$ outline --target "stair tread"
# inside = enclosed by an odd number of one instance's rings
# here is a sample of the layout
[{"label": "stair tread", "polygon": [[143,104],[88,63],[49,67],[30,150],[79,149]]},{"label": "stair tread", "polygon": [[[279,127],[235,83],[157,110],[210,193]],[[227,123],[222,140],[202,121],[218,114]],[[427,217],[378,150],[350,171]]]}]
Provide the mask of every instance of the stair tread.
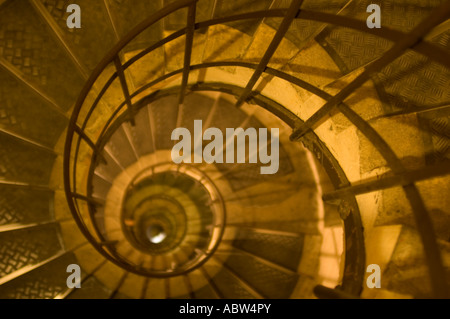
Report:
[{"label": "stair tread", "polygon": [[124,130],[124,126],[120,126],[113,134],[110,138],[105,148],[107,149],[111,156],[113,156],[122,167],[126,168],[130,166],[138,160],[131,145],[127,135]]}]

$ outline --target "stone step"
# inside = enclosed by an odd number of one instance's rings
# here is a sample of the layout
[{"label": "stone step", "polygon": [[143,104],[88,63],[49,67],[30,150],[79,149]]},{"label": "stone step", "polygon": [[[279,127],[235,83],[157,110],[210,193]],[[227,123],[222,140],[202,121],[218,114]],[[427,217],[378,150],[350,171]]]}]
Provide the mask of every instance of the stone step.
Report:
[{"label": "stone step", "polygon": [[99,164],[95,169],[95,173],[98,173],[98,175],[102,176],[109,181],[114,181],[114,179],[124,170],[120,166],[109,153],[104,151],[102,153],[106,161],[106,164],[104,163]]},{"label": "stone step", "polygon": [[108,289],[111,291],[111,296],[118,288],[121,283],[121,279],[128,273],[124,269],[118,266],[113,263],[109,261],[104,265],[95,273],[95,277]]},{"label": "stone step", "polygon": [[269,230],[260,230],[242,227],[243,228],[235,228],[234,238],[228,241],[230,246],[240,250],[262,258],[289,269],[295,272],[302,257],[303,245],[305,235],[300,233],[294,234],[279,232],[272,232]]},{"label": "stone step", "polygon": [[0,277],[5,279],[8,275],[10,276],[14,273],[18,273],[23,269],[29,268],[42,262],[63,251],[64,249],[60,242],[59,228],[56,222],[51,224],[46,224],[35,227],[8,231],[0,233],[0,240],[2,244],[0,250]]},{"label": "stone step", "polygon": [[257,294],[252,291],[241,279],[222,266],[224,265],[216,261],[214,263],[212,258],[203,267],[206,271],[217,289],[224,298],[229,299],[253,299],[257,298]]},{"label": "stone step", "polygon": [[118,291],[122,297],[134,299],[139,299],[142,297],[146,277],[141,276],[133,273],[128,273],[128,274]]},{"label": "stone step", "polygon": [[[272,299],[285,299],[289,298],[295,287],[299,276],[296,272],[289,270],[269,262],[265,259],[256,257],[250,254],[244,253],[239,250],[232,250],[230,256],[225,260],[223,260],[225,269],[226,267],[227,269],[263,296]],[[220,260],[221,258],[220,252],[217,255]]]},{"label": "stone step", "polygon": [[215,299],[219,298],[213,287],[211,287],[210,283],[201,270],[197,269],[187,274],[194,293],[196,299]]},{"label": "stone step", "polygon": [[189,299],[191,298],[190,283],[187,282],[187,277],[183,276],[177,276],[173,277],[167,278],[169,290],[169,299]]},{"label": "stone step", "polygon": [[105,150],[115,161],[121,168],[125,169],[135,163],[138,159],[134,149],[126,132],[124,126],[120,126],[112,135],[105,146]]},{"label": "stone step", "polygon": [[[388,235],[396,235],[398,238],[394,246],[390,245],[391,257],[387,256],[380,256],[380,258],[372,260],[383,260],[383,265],[381,277],[381,282],[382,288],[396,294],[415,296],[415,298],[427,298],[432,296],[428,267],[418,231],[413,227],[405,226],[390,226],[383,227],[386,234],[383,239],[388,242]],[[450,244],[446,241],[438,240],[438,244],[441,254],[445,272],[448,280],[450,272]],[[370,296],[370,291],[366,293]],[[378,238],[382,237],[378,234]]]},{"label": "stone step", "polygon": [[167,279],[151,278],[150,278],[148,282],[147,291],[146,289],[145,297],[148,299],[167,299],[168,297],[167,284]]},{"label": "stone step", "polygon": [[176,124],[178,115],[178,100],[176,96],[170,96],[158,100],[149,105],[149,114],[152,120],[152,128],[155,133],[155,148],[158,150],[171,150],[174,144],[171,138],[172,131],[176,128]]},{"label": "stone step", "polygon": [[136,113],[135,120],[135,125],[131,125],[128,121],[122,124],[125,130],[129,132],[129,137],[132,145],[138,156],[139,157],[153,153],[154,149],[153,130],[149,113],[149,109],[147,107],[143,107]]},{"label": "stone step", "polygon": [[65,253],[61,255],[56,255],[54,259],[51,259],[28,272],[25,272],[20,276],[1,285],[0,294],[0,298],[5,299],[52,299],[67,290],[66,282],[68,274],[60,269],[67,269],[67,265],[77,264],[77,259],[73,253]]},{"label": "stone step", "polygon": [[55,195],[53,191],[49,190],[45,190],[25,188],[0,183],[0,207],[2,207],[0,215],[0,228],[9,225],[20,224],[24,225],[49,221],[52,219],[50,211],[50,205]]}]

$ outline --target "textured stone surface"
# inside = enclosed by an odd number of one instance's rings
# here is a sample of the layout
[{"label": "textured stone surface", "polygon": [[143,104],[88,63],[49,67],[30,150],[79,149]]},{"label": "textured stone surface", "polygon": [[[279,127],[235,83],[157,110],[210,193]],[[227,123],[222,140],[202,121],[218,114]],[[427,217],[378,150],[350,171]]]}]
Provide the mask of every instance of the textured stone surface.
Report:
[{"label": "textured stone surface", "polygon": [[45,185],[49,180],[51,169],[55,156],[51,153],[24,142],[22,142],[12,137],[0,133],[0,145],[2,146],[0,149],[0,178],[11,181],[26,182]]},{"label": "textured stone surface", "polygon": [[[292,23],[285,37],[299,46],[305,45],[305,41],[310,40],[310,37],[324,24],[308,20],[295,19]],[[336,13],[349,1],[345,0],[304,0],[301,8],[307,10],[331,13]],[[291,2],[290,0],[275,0],[273,8],[288,8]],[[263,22],[274,28],[278,29],[281,19],[268,18]]]},{"label": "textured stone surface", "polygon": [[77,261],[73,254],[68,253],[47,264],[28,273],[12,281],[5,284],[0,287],[0,298],[5,299],[51,299],[67,290],[66,282],[67,276],[67,265],[77,263]]},{"label": "textured stone surface", "polygon": [[49,225],[31,229],[2,233],[0,235],[0,240],[2,243],[0,250],[0,276],[2,277],[20,269],[26,266],[37,264],[51,257],[62,250],[62,247],[58,235],[58,227],[55,225]]},{"label": "textured stone surface", "polygon": [[0,14],[0,55],[22,73],[26,80],[41,88],[58,103],[59,106],[65,110],[72,106],[83,83],[83,81],[78,71],[64,50],[51,34],[51,30],[42,21],[34,9],[28,1],[10,1],[1,9]]},{"label": "textured stone surface", "polygon": [[2,185],[0,187],[0,225],[15,224],[29,224],[38,222],[49,221],[52,217],[51,206],[53,195],[52,191],[47,191],[33,190]]},{"label": "textured stone surface", "polygon": [[[52,147],[58,139],[67,123],[67,119],[63,116],[54,110],[43,100],[33,93],[25,86],[18,81],[12,76],[1,70],[0,73],[0,126],[9,131],[29,139]],[[35,120],[39,117],[39,121]]]},{"label": "textured stone surface", "polygon": [[[408,227],[403,227],[391,260],[386,269],[383,275],[385,287],[389,290],[399,293],[412,295],[417,298],[429,298],[431,295],[431,290],[425,257],[419,235],[415,229]],[[449,282],[450,266],[448,258],[443,258],[447,276],[447,282]],[[440,247],[447,257],[449,252],[449,247],[448,243],[440,243]]]},{"label": "textured stone surface", "polygon": [[[260,178],[257,166],[247,166],[231,171],[233,165],[224,165],[222,172],[228,173],[220,185],[233,184],[227,195],[236,189],[235,197],[227,197],[230,221],[257,227],[314,234],[314,240],[305,240],[310,235],[300,235],[297,240],[278,237],[243,235],[234,244],[241,249],[294,270],[297,256],[304,254],[298,272],[306,270],[312,277],[317,266],[309,256],[321,246],[320,229],[316,226],[323,216],[315,215],[320,206],[310,178],[300,179],[300,174],[309,175],[298,168],[309,164],[288,144],[284,144],[280,179]],[[82,82],[71,60],[36,11],[25,1],[7,1],[0,6],[0,55],[32,84],[43,90],[66,110],[72,105]],[[277,67],[293,57],[286,69],[289,73],[335,94],[350,80],[339,78],[379,56],[392,45],[387,41],[345,28],[329,27],[316,38],[325,50],[311,41],[304,52],[295,56],[295,46],[303,46],[317,30],[319,23],[295,20],[275,58]],[[419,297],[429,294],[429,281],[410,207],[400,188],[393,188],[375,196],[366,196],[359,201],[365,219],[379,207],[379,216],[369,216],[378,228],[373,237],[381,242],[392,240],[392,260],[382,260],[385,264],[386,296],[413,294]],[[64,30],[66,0],[41,0],[64,33],[64,38],[83,63],[91,68],[115,40],[111,30],[114,25],[120,38],[138,23],[171,1],[106,0],[112,19],[112,25],[101,0],[82,18],[93,32],[85,30]],[[449,104],[449,71],[409,51],[373,78],[385,112],[408,110],[411,106],[430,107]],[[448,116],[428,117],[418,121],[413,116],[374,120],[370,123],[387,141],[408,168],[421,167],[429,154],[435,162],[445,160],[450,150]],[[0,82],[0,123],[4,129],[51,146],[67,123],[24,86],[2,72]],[[232,60],[245,58],[254,63],[258,62],[279,24],[282,19],[266,19],[263,26],[255,20],[213,27],[198,36],[193,57],[195,63],[204,60]],[[171,103],[144,109],[136,123],[144,124],[145,138],[137,137],[142,133],[128,125],[111,147],[111,154],[123,167],[131,163],[134,150],[125,146],[129,137],[140,155],[171,148],[170,133],[176,124],[178,105],[175,97]],[[377,151],[341,116],[333,115],[332,120],[319,129],[330,150],[341,162],[351,181],[382,170],[386,163],[377,155]],[[54,156],[4,134],[0,134],[0,177],[8,180],[47,184]],[[246,256],[230,256],[226,263],[244,281],[265,296],[286,298],[293,289],[302,296],[311,291],[314,284],[311,278],[295,278]],[[65,290],[65,266],[75,261],[71,254],[0,287],[0,297],[50,298]],[[48,194],[2,187],[0,191],[0,224],[37,222],[50,219]],[[418,187],[434,222],[445,263],[448,267],[448,202],[440,198],[447,188],[448,179],[420,183]],[[383,24],[407,32],[442,1],[383,1]],[[184,38],[149,56],[130,73],[138,87],[166,71],[182,67]],[[274,98],[305,119],[324,102],[304,90],[292,88],[289,84],[267,78],[263,93]],[[147,291],[143,291],[145,279],[131,274],[115,298],[163,297],[188,297],[185,284],[180,278],[170,281],[166,292],[166,281],[149,281]],[[218,1],[213,13],[214,1],[200,0],[197,15],[199,20],[274,7],[287,7],[291,1]],[[143,34],[126,48],[125,60],[138,50],[185,25],[186,9],[172,15]],[[254,298],[235,276],[218,264],[205,266],[223,295],[229,298]],[[230,101],[220,101],[211,125],[219,128],[262,125],[250,115],[236,110]],[[122,272],[114,267],[102,270],[101,283],[92,278],[86,282],[88,289],[74,293],[71,297],[107,297],[119,282]],[[373,89],[364,87],[347,102],[367,120],[378,116],[381,108],[375,101]],[[33,241],[25,234],[17,239],[11,236],[2,241],[5,253],[31,251],[42,253],[43,259],[54,254],[35,247],[40,241]],[[191,111],[192,104],[211,103],[210,98],[186,98],[182,122],[187,128],[195,118],[206,119],[209,114],[207,106]],[[203,78],[226,82],[234,76],[242,87],[251,73],[234,68],[223,68],[226,72]],[[335,13],[348,1],[311,1],[304,1],[304,8]],[[85,240],[72,220],[61,225],[69,249]],[[364,20],[368,1],[356,1],[341,14]],[[29,264],[40,261],[26,252],[18,259],[4,257],[4,272],[8,273],[22,267],[20,258],[30,256]],[[122,171],[110,155],[105,155],[110,167],[97,168],[110,181]],[[80,250],[76,255],[85,261],[87,272],[93,270],[96,253]],[[124,100],[117,80],[108,100],[112,107]],[[370,242],[371,260],[376,261],[383,257],[382,247]],[[431,40],[448,49],[450,33],[444,32]],[[215,297],[211,287],[202,286],[196,296]],[[382,227],[400,227],[405,224],[399,238]],[[108,106],[94,115],[95,120],[108,116]],[[322,150],[313,149],[320,162],[324,161]],[[91,124],[89,134],[95,135],[99,125]],[[54,175],[60,180],[60,160]],[[100,193],[105,196],[109,185],[103,185]],[[104,20],[93,27],[96,18]],[[21,19],[30,21],[29,27]],[[424,131],[416,129],[424,124]],[[35,110],[45,110],[42,115]]]},{"label": "textured stone surface", "polygon": [[280,234],[272,234],[253,232],[244,228],[239,230],[233,243],[233,246],[250,253],[266,259],[275,263],[291,269],[295,271],[301,258],[303,243],[303,236],[299,235],[298,237],[290,236],[284,236]]},{"label": "textured stone surface", "polygon": [[225,264],[236,273],[239,277],[264,296],[271,299],[277,299],[288,298],[293,290],[297,281],[298,275],[294,273],[287,273],[271,267],[249,256],[236,254],[232,254],[227,260]]},{"label": "textured stone surface", "polygon": [[176,126],[177,117],[179,111],[178,100],[175,95],[155,102],[151,104],[150,108],[150,112],[152,119],[152,126],[154,129],[155,133],[156,149],[172,149],[174,143],[171,139],[171,135],[173,130]]},{"label": "textured stone surface", "polygon": [[223,269],[216,274],[213,279],[214,283],[219,287],[221,292],[225,298],[230,299],[252,299],[256,298],[243,287],[241,285],[227,270]]},{"label": "textured stone surface", "polygon": [[[255,11],[265,10],[269,8],[273,0],[252,0],[234,1],[218,0],[217,4],[215,16],[217,17],[221,17],[233,15]],[[257,29],[258,25],[261,21],[260,19],[255,19],[251,20],[248,20],[232,22],[226,24],[226,25],[252,36]]]},{"label": "textured stone surface", "polygon": [[79,29],[72,29],[68,28],[66,22],[69,15],[66,11],[67,6],[74,2],[69,0],[40,0],[48,11],[63,33],[66,40],[70,47],[76,54],[81,63],[91,71],[115,43],[116,41],[112,26],[109,20],[108,13],[103,1],[95,1],[83,0],[75,2],[82,8],[82,16],[81,21],[82,27]]},{"label": "textured stone surface", "polygon": [[[118,35],[120,38],[124,36],[152,13],[156,12],[161,8],[160,5],[161,1],[133,0],[107,0],[106,3],[110,9],[113,22],[117,30]],[[162,34],[163,26],[163,22],[158,22],[148,29],[140,36],[128,45],[126,51],[133,51],[139,48],[140,49],[144,46],[154,43],[160,39]]]},{"label": "textured stone surface", "polygon": [[[412,107],[424,109],[448,104],[450,100],[450,91],[447,89],[449,85],[450,71],[443,66],[413,51],[408,51],[372,77],[377,89],[386,113],[399,110],[406,111]],[[391,47],[392,43],[384,39],[347,28],[337,27],[329,27],[321,33],[317,39],[345,74],[379,57]],[[439,0],[431,1],[414,0],[409,2],[403,1],[397,2],[391,1],[383,2],[383,25],[405,32],[409,31],[437,6],[443,2]],[[446,125],[447,117],[439,119],[427,119],[423,121],[429,123],[430,130],[420,134],[432,138],[433,149],[429,155],[435,160],[441,160],[447,157],[450,144],[448,137],[448,125]],[[346,15],[364,19],[364,9],[369,2],[361,1],[345,10]],[[431,41],[448,50],[450,45],[449,38],[449,30],[432,37]]]},{"label": "textured stone surface", "polygon": [[68,297],[68,299],[90,299],[93,295],[97,299],[108,299],[112,292],[108,289],[99,281],[93,276],[92,276],[85,280],[82,284],[82,289],[75,289]]}]

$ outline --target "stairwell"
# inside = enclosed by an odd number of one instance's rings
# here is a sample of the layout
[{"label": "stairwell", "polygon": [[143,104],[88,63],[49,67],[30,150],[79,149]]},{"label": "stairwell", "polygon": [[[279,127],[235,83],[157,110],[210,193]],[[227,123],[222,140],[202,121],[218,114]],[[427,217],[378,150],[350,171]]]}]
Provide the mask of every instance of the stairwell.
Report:
[{"label": "stairwell", "polygon": [[[5,0],[0,6],[0,298],[315,298],[313,288],[319,284],[365,298],[418,298],[444,295],[450,267],[449,230],[448,134],[449,66],[438,56],[427,56],[419,46],[407,50],[352,93],[345,101],[351,111],[340,106],[296,143],[289,136],[326,103],[366,71],[366,67],[396,45],[394,37],[410,31],[446,1],[416,1],[412,4],[388,2],[383,22],[388,31],[376,33],[357,28],[365,23],[367,1],[303,1],[299,16],[293,20],[245,102],[237,109],[237,104],[294,1],[200,0],[195,4],[195,21],[188,79],[183,72],[189,35],[186,25],[193,7],[168,12],[183,1],[76,1],[82,9],[83,28],[70,30],[66,26],[68,0]],[[275,175],[260,175],[258,164],[214,164],[174,165],[169,154],[174,144],[169,135],[177,127],[193,128],[194,120],[201,120],[205,128],[280,128],[280,169]],[[77,107],[80,114],[74,119],[85,135],[75,156],[72,148],[71,159],[77,163],[71,182],[84,187],[75,199],[81,219],[95,218],[87,229],[107,239],[99,245],[116,253],[130,268],[124,268],[106,258],[84,236],[72,214],[65,192],[64,167],[66,135],[72,135],[70,121]],[[160,10],[169,13],[128,42],[93,78],[104,57],[139,24]],[[377,181],[386,177],[401,176],[389,186],[381,186],[339,197],[334,193],[356,184]],[[449,31],[443,24],[424,39],[448,55]],[[82,266],[82,289],[68,289],[66,267],[72,263]],[[366,267],[377,263],[382,269],[382,289],[368,289]],[[148,229],[167,236],[168,247],[143,243]],[[429,255],[430,236],[441,260],[441,266],[434,263],[436,255]],[[89,79],[94,80],[81,104],[76,101]],[[445,275],[440,285],[429,269],[441,269]],[[422,179],[414,180],[424,167],[437,167]],[[423,211],[428,214],[431,226],[416,217]],[[346,22],[324,23],[332,16],[343,17]],[[314,20],[313,11],[328,14]],[[145,229],[132,228],[144,219]],[[87,139],[95,143],[94,153]],[[429,225],[433,232],[420,230]]]}]

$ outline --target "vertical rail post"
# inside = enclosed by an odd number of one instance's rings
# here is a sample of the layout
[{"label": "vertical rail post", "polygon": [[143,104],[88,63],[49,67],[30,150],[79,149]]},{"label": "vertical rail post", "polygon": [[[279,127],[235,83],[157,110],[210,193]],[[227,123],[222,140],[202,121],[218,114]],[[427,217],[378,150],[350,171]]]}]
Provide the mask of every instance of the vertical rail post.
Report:
[{"label": "vertical rail post", "polygon": [[191,64],[192,50],[193,45],[195,28],[196,8],[196,2],[195,2],[189,6],[188,11],[187,20],[186,39],[184,61],[184,65],[183,69],[182,82],[180,92],[179,101],[179,105],[182,105],[184,101],[187,86],[188,82]]}]

